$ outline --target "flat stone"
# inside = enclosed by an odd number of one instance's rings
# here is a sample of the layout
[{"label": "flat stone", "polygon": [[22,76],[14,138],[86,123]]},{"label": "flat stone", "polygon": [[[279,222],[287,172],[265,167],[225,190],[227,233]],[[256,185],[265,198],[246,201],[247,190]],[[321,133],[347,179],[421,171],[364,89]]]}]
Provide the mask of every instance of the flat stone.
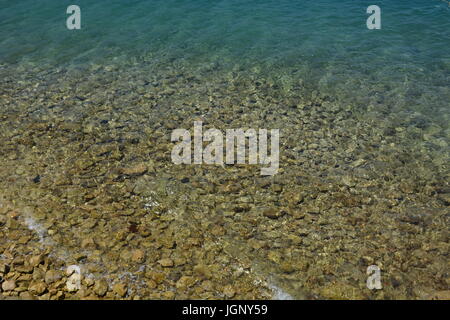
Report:
[{"label": "flat stone", "polygon": [[42,255],[34,255],[36,256],[32,256],[29,260],[29,264],[33,267],[37,267],[39,265],[44,263],[44,256]]},{"label": "flat stone", "polygon": [[163,299],[170,300],[174,299],[175,297],[175,293],[171,291],[166,291],[162,293],[162,295]]},{"label": "flat stone", "polygon": [[325,286],[321,289],[321,293],[323,297],[327,299],[338,300],[361,300],[367,298],[363,294],[361,290],[357,287],[350,286],[349,284],[337,282],[338,283],[330,283],[329,285]]},{"label": "flat stone", "polygon": [[168,258],[165,258],[158,261],[158,262],[161,266],[166,267],[173,267],[174,265],[174,264],[173,260]]},{"label": "flat stone", "polygon": [[62,278],[62,274],[60,271],[54,270],[48,270],[45,274],[45,275],[44,279],[45,283],[50,284],[60,280]]},{"label": "flat stone", "polygon": [[95,280],[89,277],[87,277],[83,279],[84,286],[85,285],[87,286],[85,287],[90,287],[94,285],[95,284]]},{"label": "flat stone", "polygon": [[234,289],[231,285],[228,285],[224,287],[223,292],[224,296],[230,299],[234,297],[236,293]]},{"label": "flat stone", "polygon": [[20,273],[24,273],[28,274],[33,272],[33,266],[29,265],[21,265],[23,266],[18,266],[15,268],[15,272],[16,271]]},{"label": "flat stone", "polygon": [[83,239],[81,243],[81,247],[84,249],[90,248],[95,250],[96,246],[94,239],[90,237]]},{"label": "flat stone", "polygon": [[43,282],[36,282],[38,283],[31,284],[29,288],[28,289],[30,292],[36,295],[42,295],[47,289],[47,287],[45,283]]},{"label": "flat stone", "polygon": [[342,183],[347,186],[350,187],[354,187],[356,184],[353,178],[349,176],[345,176],[343,177],[342,178]]},{"label": "flat stone", "polygon": [[7,280],[2,283],[2,290],[5,291],[11,291],[15,289],[16,288],[16,284],[14,280]]},{"label": "flat stone", "polygon": [[131,258],[133,262],[140,263],[144,262],[145,258],[145,252],[143,250],[137,249],[132,252],[132,256]]},{"label": "flat stone", "polygon": [[113,286],[113,292],[114,292],[121,297],[125,297],[127,293],[128,289],[126,285],[127,284],[120,283],[118,283]]},{"label": "flat stone", "polygon": [[104,280],[97,280],[94,289],[95,294],[96,294],[101,297],[105,296],[108,290],[108,283]]},{"label": "flat stone", "polygon": [[263,215],[271,219],[277,219],[283,216],[286,212],[283,210],[281,210],[276,208],[270,207],[272,208],[267,208],[263,210]]},{"label": "flat stone", "polygon": [[190,287],[195,284],[196,280],[194,277],[188,276],[183,276],[177,281],[176,286],[179,289],[185,289]]},{"label": "flat stone", "polygon": [[66,284],[66,289],[70,292],[75,292],[79,290],[81,286],[80,286],[82,278],[81,274],[75,272],[67,279]]},{"label": "flat stone", "polygon": [[449,206],[450,204],[450,193],[445,193],[447,194],[441,194],[438,196],[439,200],[441,200],[445,205]]},{"label": "flat stone", "polygon": [[10,269],[9,265],[1,263],[0,264],[0,273],[5,274],[7,274],[8,273]]},{"label": "flat stone", "polygon": [[19,295],[22,300],[34,300],[36,299],[30,292],[26,291],[22,292],[21,291]]},{"label": "flat stone", "polygon": [[137,176],[142,175],[147,172],[148,168],[143,162],[132,167],[124,168],[121,170],[122,174],[128,175],[131,176]]},{"label": "flat stone", "polygon": [[430,295],[430,299],[433,300],[450,300],[450,290],[444,290],[442,291],[437,291]]}]

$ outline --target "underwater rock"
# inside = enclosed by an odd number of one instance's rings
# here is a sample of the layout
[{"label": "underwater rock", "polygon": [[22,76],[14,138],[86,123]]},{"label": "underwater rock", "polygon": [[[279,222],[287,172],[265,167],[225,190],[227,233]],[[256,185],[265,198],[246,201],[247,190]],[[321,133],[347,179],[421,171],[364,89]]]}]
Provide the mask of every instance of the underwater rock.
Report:
[{"label": "underwater rock", "polygon": [[44,280],[46,284],[51,284],[55,282],[60,280],[62,277],[63,276],[61,272],[56,270],[49,270],[45,273]]},{"label": "underwater rock", "polygon": [[125,297],[128,291],[127,285],[123,283],[118,283],[113,286],[113,292],[115,292],[118,296],[123,297]]},{"label": "underwater rock", "polygon": [[82,278],[80,267],[76,265],[70,265],[66,270],[66,274],[68,277],[66,284],[66,290],[70,292],[74,292],[80,290],[80,286]]},{"label": "underwater rock", "polygon": [[44,294],[47,290],[47,285],[43,282],[40,281],[32,283],[29,287],[28,290],[32,293],[39,296],[40,295]]},{"label": "underwater rock", "polygon": [[145,174],[148,170],[148,169],[147,165],[143,163],[139,163],[131,167],[123,168],[121,171],[121,173],[129,176],[139,176]]},{"label": "underwater rock", "polygon": [[3,282],[1,287],[3,291],[11,291],[15,289],[16,287],[16,282],[13,280],[7,280]]},{"label": "underwater rock", "polygon": [[266,208],[262,209],[262,212],[264,216],[269,218],[272,219],[277,219],[285,215],[286,213],[286,211],[279,208],[275,208],[271,207],[272,208]]},{"label": "underwater rock", "polygon": [[137,249],[132,252],[131,260],[136,263],[142,263],[145,259],[145,252],[143,250]]},{"label": "underwater rock", "polygon": [[174,266],[174,264],[173,260],[168,258],[163,258],[165,259],[161,259],[157,262],[163,267],[169,268]]},{"label": "underwater rock", "polygon": [[102,280],[97,280],[95,283],[94,290],[95,294],[101,297],[105,296],[108,290],[108,284],[105,280],[101,279]]}]

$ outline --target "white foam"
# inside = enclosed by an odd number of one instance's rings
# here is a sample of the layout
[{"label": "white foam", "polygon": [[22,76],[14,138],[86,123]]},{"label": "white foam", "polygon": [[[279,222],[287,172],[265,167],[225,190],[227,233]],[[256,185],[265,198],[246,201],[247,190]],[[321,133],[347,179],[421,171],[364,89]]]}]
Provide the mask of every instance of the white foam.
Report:
[{"label": "white foam", "polygon": [[29,229],[37,233],[39,237],[41,243],[44,243],[45,239],[46,229],[40,224],[29,214],[25,214],[24,222],[28,228]]},{"label": "white foam", "polygon": [[269,284],[269,287],[273,292],[272,300],[294,300],[294,298],[288,293],[279,287],[273,284]]}]

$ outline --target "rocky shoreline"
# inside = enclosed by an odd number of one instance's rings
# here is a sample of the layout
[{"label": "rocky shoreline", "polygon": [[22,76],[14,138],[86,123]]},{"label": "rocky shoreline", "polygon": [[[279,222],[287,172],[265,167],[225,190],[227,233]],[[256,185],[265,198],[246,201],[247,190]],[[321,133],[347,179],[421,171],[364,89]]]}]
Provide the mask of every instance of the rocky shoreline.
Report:
[{"label": "rocky shoreline", "polygon": [[[117,299],[137,300],[142,299],[220,299],[229,298],[266,299],[272,296],[271,290],[266,286],[252,284],[253,279],[243,270],[220,270],[220,276],[232,279],[238,277],[233,286],[229,285],[219,289],[216,285],[220,280],[210,274],[209,266],[198,265],[195,269],[198,276],[174,275],[173,270],[179,269],[180,261],[167,258],[158,260],[161,269],[157,271],[142,269],[136,276],[124,277],[114,279],[106,275],[95,278],[91,275],[81,276],[79,286],[72,287],[68,286],[70,278],[67,269],[68,263],[80,263],[85,257],[78,256],[61,258],[55,254],[55,250],[52,244],[45,244],[40,241],[38,234],[23,222],[18,211],[12,211],[2,207],[0,218],[1,238],[9,240],[0,245],[2,253],[0,257],[0,299],[49,300],[74,299],[78,300]],[[130,261],[135,263],[142,262],[144,258],[143,250],[134,250],[131,254]],[[248,287],[247,292],[235,292],[238,284],[241,291],[244,286]],[[195,290],[188,290],[196,284]],[[136,280],[139,276],[143,280]]]},{"label": "rocky shoreline", "polygon": [[[262,299],[274,297],[274,285],[297,299],[449,299],[448,254],[449,250],[448,227],[450,196],[449,148],[450,130],[435,123],[422,113],[389,114],[382,107],[345,105],[316,92],[306,96],[300,80],[283,87],[266,78],[237,72],[219,73],[212,69],[194,72],[169,68],[157,71],[140,66],[133,69],[110,66],[92,68],[89,72],[58,70],[47,72],[17,70],[5,67],[1,69],[0,148],[0,267],[0,299]],[[260,177],[258,168],[250,165],[228,166],[177,166],[170,162],[170,131],[176,128],[190,128],[196,119],[213,128],[282,128],[280,173],[273,177]],[[371,291],[366,288],[366,268],[374,263],[382,269],[383,290]],[[71,293],[67,288],[67,268],[71,265],[81,266],[81,288]]]}]

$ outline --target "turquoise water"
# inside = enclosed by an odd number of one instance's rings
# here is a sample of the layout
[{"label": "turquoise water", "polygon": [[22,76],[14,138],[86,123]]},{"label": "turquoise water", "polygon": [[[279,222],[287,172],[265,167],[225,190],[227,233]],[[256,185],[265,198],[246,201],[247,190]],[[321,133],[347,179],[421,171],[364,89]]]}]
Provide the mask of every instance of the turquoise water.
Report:
[{"label": "turquoise water", "polygon": [[[2,1],[0,13],[0,63],[28,63],[43,66],[82,66],[88,64],[103,64],[139,61],[188,64],[192,66],[214,65],[225,70],[250,70],[271,75],[287,83],[301,79],[310,90],[316,89],[344,98],[351,98],[353,103],[369,104],[383,102],[395,110],[413,110],[435,115],[448,121],[448,104],[443,102],[449,101],[450,47],[450,7],[445,1],[376,1],[382,11],[382,30],[367,30],[366,25],[366,9],[374,1],[278,1],[172,1],[75,1]],[[70,31],[65,28],[66,9],[69,4],[79,4],[82,15],[82,30]]]}]

